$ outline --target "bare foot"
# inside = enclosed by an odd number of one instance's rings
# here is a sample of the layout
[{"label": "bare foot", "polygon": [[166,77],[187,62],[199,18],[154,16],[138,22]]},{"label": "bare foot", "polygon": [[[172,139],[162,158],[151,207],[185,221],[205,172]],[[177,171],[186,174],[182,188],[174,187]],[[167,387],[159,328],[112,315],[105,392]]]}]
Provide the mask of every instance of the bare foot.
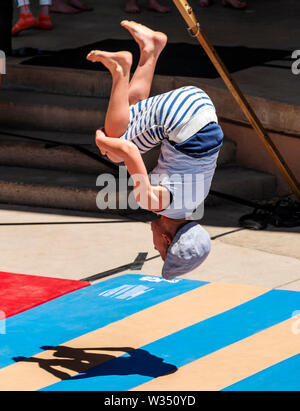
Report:
[{"label": "bare foot", "polygon": [[147,4],[147,8],[150,10],[152,10],[161,13],[167,13],[171,11],[171,9],[167,7],[161,5],[158,1],[159,0],[148,0]]},{"label": "bare foot", "polygon": [[202,7],[208,7],[212,5],[212,0],[199,0],[198,3],[199,6]]},{"label": "bare foot", "polygon": [[93,8],[88,6],[84,4],[79,0],[69,0],[69,4],[73,7],[78,9],[82,11],[92,11],[93,9]]},{"label": "bare foot", "polygon": [[88,54],[87,59],[92,62],[101,62],[111,73],[113,75],[118,73],[124,76],[130,73],[132,62],[132,54],[126,51],[114,52],[109,52],[97,50],[93,50]]},{"label": "bare foot", "polygon": [[125,20],[121,22],[122,27],[126,28],[131,34],[135,40],[139,45],[141,53],[152,54],[157,58],[161,52],[164,48],[167,42],[167,37],[163,32],[154,31],[147,27],[141,24],[131,21]]},{"label": "bare foot", "polygon": [[141,12],[141,11],[137,3],[137,0],[127,0],[125,8],[125,11],[128,13],[132,13],[136,14]]},{"label": "bare foot", "polygon": [[247,7],[247,3],[239,0],[222,0],[222,5],[226,7],[230,7],[238,9],[245,9]]},{"label": "bare foot", "polygon": [[76,14],[80,12],[80,10],[71,6],[67,4],[62,0],[52,0],[52,5],[50,8],[50,12],[55,13],[72,14]]}]

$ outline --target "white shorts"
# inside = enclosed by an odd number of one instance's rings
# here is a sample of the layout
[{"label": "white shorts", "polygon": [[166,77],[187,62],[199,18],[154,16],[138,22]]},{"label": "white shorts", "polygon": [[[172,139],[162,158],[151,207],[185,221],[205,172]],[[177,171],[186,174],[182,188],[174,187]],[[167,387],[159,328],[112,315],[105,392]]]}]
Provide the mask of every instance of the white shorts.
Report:
[{"label": "white shorts", "polygon": [[152,171],[149,176],[152,185],[161,185],[166,187],[172,195],[171,203],[165,210],[156,213],[173,219],[183,219],[199,220],[203,217],[204,209],[204,201],[209,192],[217,164],[219,151],[197,159],[188,156],[178,151],[165,139],[162,144],[161,151],[157,166]]}]

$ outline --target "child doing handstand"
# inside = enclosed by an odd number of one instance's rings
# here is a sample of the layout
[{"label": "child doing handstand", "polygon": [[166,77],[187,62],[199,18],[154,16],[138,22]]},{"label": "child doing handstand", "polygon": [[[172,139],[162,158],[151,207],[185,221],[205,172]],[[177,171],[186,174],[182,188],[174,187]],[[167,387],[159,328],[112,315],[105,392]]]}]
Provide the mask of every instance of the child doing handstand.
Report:
[{"label": "child doing handstand", "polygon": [[[162,274],[165,278],[170,279],[193,270],[204,261],[210,250],[210,239],[208,234],[196,221],[192,221],[195,209],[203,202],[208,193],[216,166],[217,157],[222,144],[223,134],[218,122],[214,106],[211,100],[205,92],[194,86],[184,87],[153,97],[149,97],[153,78],[157,61],[167,42],[167,36],[163,33],[154,31],[143,25],[125,20],[120,24],[129,31],[140,47],[140,59],[134,74],[130,80],[132,56],[128,51],[110,52],[95,50],[90,52],[87,59],[93,62],[101,62],[112,74],[112,89],[105,120],[104,130],[96,130],[96,143],[102,153],[115,162],[124,162],[133,180],[135,197],[140,206],[158,214],[160,218],[151,224],[154,246],[159,251],[164,263]],[[141,155],[161,143],[161,151],[157,165],[149,177]],[[196,194],[197,202],[189,201]]]}]

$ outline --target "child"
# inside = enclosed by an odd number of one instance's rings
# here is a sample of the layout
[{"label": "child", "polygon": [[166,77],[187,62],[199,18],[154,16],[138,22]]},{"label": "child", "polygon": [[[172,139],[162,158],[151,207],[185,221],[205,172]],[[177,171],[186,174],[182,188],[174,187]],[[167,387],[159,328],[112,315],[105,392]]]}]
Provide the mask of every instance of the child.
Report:
[{"label": "child", "polygon": [[33,27],[40,28],[46,30],[51,30],[53,27],[51,20],[50,13],[51,0],[40,0],[40,11],[38,17],[34,18],[30,9],[30,0],[17,0],[17,5],[19,9],[19,19],[13,27],[12,30],[12,34],[15,35],[22,31],[26,29],[33,28]]},{"label": "child", "polygon": [[[197,223],[189,220],[197,206],[203,202],[208,193],[216,165],[219,150],[222,144],[223,134],[218,124],[214,107],[209,97],[201,90],[195,87],[185,87],[154,97],[149,96],[157,59],[167,43],[167,36],[163,33],[154,31],[136,22],[124,21],[120,24],[131,33],[140,48],[140,58],[136,71],[130,81],[130,73],[132,58],[131,53],[124,51],[113,53],[102,51],[92,51],[86,58],[93,62],[100,62],[108,68],[112,76],[112,90],[105,121],[104,131],[96,130],[96,142],[102,154],[106,155],[114,162],[124,162],[133,180],[135,198],[141,207],[156,213],[161,217],[151,224],[154,245],[165,262],[162,273],[165,278],[170,279],[193,270],[203,262],[210,250],[210,241],[208,233]],[[161,143],[161,152],[157,165],[149,177],[141,154]],[[202,194],[196,204],[185,201],[200,188]],[[203,176],[201,188],[199,184],[198,175]]]}]

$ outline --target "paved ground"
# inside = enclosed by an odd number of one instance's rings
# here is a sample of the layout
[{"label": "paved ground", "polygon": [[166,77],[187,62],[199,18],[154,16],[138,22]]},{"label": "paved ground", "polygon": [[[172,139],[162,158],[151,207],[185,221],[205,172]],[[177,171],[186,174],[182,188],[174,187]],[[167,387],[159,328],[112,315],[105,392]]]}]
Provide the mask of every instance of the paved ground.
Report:
[{"label": "paved ground", "polygon": [[[0,213],[2,252],[2,271],[76,279],[84,278],[132,262],[140,252],[148,252],[148,259],[157,255],[153,248],[149,222],[124,221],[115,217],[75,216],[59,210],[39,211],[35,209],[3,208]],[[283,230],[271,229],[259,232],[240,230],[237,224],[238,218],[250,210],[239,206],[229,206],[220,208],[207,208],[203,222],[214,240],[211,256],[202,267],[186,277],[194,279],[251,284],[271,288],[281,288],[300,290],[300,248],[299,229]],[[218,2],[211,8],[201,9],[196,6],[196,2],[190,2],[213,44],[230,46],[241,45],[251,47],[291,50],[299,49],[300,28],[298,18],[300,4],[295,0],[260,1],[249,0],[249,8],[244,11],[225,9]],[[124,13],[124,1],[97,2],[87,0],[87,4],[94,5],[95,11],[71,16],[52,14],[55,28],[52,32],[28,31],[13,39],[14,49],[27,46],[51,50],[75,47],[108,38],[128,38],[127,32],[118,25],[123,18],[133,18],[154,28],[167,32],[170,42],[196,42],[186,32],[185,24],[172,2],[172,12],[167,15],[161,15],[145,10],[139,15],[134,16]],[[268,67],[256,67],[238,72],[234,76],[245,93],[299,105],[299,78],[291,73],[290,62],[272,62]],[[159,276],[163,265],[159,257],[146,261],[140,273]],[[212,80],[205,79],[209,83],[224,87],[220,79]],[[95,220],[98,224],[81,224]],[[72,224],[47,224],[64,222]],[[35,3],[32,8],[37,11]],[[20,223],[29,225],[14,225]]]},{"label": "paved ground", "polygon": [[[248,0],[249,7],[244,12],[221,7],[220,1],[216,1],[212,8],[197,8],[197,2],[191,0],[191,4],[210,40],[214,45],[227,46],[244,46],[256,48],[276,49],[293,51],[300,48],[299,42],[300,34],[299,20],[300,6],[298,0],[279,0],[275,2],[271,0]],[[56,29],[51,32],[44,32],[33,30],[24,32],[13,40],[13,48],[32,47],[49,50],[57,50],[81,46],[105,39],[123,39],[128,38],[128,33],[118,24],[121,20],[130,18],[167,33],[170,42],[198,43],[188,35],[184,21],[174,5],[170,0],[166,1],[172,8],[172,12],[166,15],[162,15],[145,10],[139,15],[129,15],[124,12],[124,0],[111,0],[107,2],[98,2],[91,0],[85,2],[96,7],[93,12],[70,15],[53,14],[53,21]],[[251,68],[235,73],[234,77],[245,94],[293,104],[299,105],[300,85],[298,77],[292,74],[291,67],[292,61],[271,61],[267,66]],[[224,87],[222,79],[204,79],[208,84],[220,87]],[[36,13],[36,1],[32,1],[34,9]],[[15,12],[15,21],[18,13]]]},{"label": "paved ground", "polygon": [[[130,218],[124,217],[75,214],[61,210],[41,210],[17,207],[3,208],[0,210],[1,271],[47,276],[70,279],[81,279],[132,263],[139,253],[148,253],[147,260],[141,270],[121,269],[115,275],[130,273],[153,275],[160,275],[163,261],[159,258],[150,259],[159,255],[153,248],[149,219],[142,215],[131,215]],[[265,231],[257,231],[241,230],[238,226],[238,218],[251,210],[246,207],[228,205],[224,207],[211,207],[206,209],[203,223],[213,239],[212,251],[207,261],[201,267],[184,277],[203,281],[224,282],[261,286],[267,288],[278,288],[300,291],[300,229],[276,230],[271,228]],[[134,221],[137,217],[141,222]]]}]

